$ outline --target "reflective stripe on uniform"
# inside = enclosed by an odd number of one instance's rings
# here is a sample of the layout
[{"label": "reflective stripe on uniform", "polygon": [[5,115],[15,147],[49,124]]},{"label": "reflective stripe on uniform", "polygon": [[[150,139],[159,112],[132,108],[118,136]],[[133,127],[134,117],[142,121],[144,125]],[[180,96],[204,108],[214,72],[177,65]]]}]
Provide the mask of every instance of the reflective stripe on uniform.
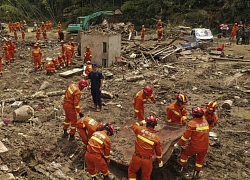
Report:
[{"label": "reflective stripe on uniform", "polygon": [[178,115],[179,117],[180,113],[174,110],[173,109],[174,114]]},{"label": "reflective stripe on uniform", "polygon": [[187,119],[187,116],[182,116],[182,119],[185,120]]},{"label": "reflective stripe on uniform", "polygon": [[140,126],[141,125],[137,122],[136,121],[136,125]]},{"label": "reflective stripe on uniform", "polygon": [[155,157],[157,158],[162,158],[162,155],[158,156]]},{"label": "reflective stripe on uniform", "polygon": [[109,158],[111,156],[104,156],[104,158]]},{"label": "reflective stripe on uniform", "polygon": [[197,127],[196,130],[196,131],[209,130],[209,126],[205,126],[201,127]]},{"label": "reflective stripe on uniform", "polygon": [[154,142],[138,134],[137,137],[147,143],[151,145],[154,145]]},{"label": "reflective stripe on uniform", "polygon": [[202,164],[200,164],[196,163],[195,166],[201,168],[202,168]]},{"label": "reflective stripe on uniform", "polygon": [[69,86],[68,91],[71,93],[69,94],[73,94],[73,92]]},{"label": "reflective stripe on uniform", "polygon": [[172,120],[170,119],[168,119],[167,122],[172,122]]},{"label": "reflective stripe on uniform", "polygon": [[181,159],[180,158],[180,162],[184,162],[183,163],[187,162],[187,160]]},{"label": "reflective stripe on uniform", "polygon": [[129,180],[136,180],[136,178],[129,178]]},{"label": "reflective stripe on uniform", "polygon": [[63,122],[63,124],[67,125],[71,124],[67,122]]},{"label": "reflective stripe on uniform", "polygon": [[74,107],[76,108],[76,109],[81,107],[79,105]]},{"label": "reflective stripe on uniform", "polygon": [[137,113],[140,111],[135,109],[134,111]]},{"label": "reflective stripe on uniform", "polygon": [[94,136],[93,136],[89,139],[92,139],[96,141],[101,144],[103,144],[103,141],[102,141],[96,137]]},{"label": "reflective stripe on uniform", "polygon": [[146,102],[148,100],[146,99],[142,99],[143,102]]},{"label": "reflective stripe on uniform", "polygon": [[70,129],[76,129],[76,127],[71,126]]},{"label": "reflective stripe on uniform", "polygon": [[183,136],[180,138],[184,141],[187,141],[187,139]]},{"label": "reflective stripe on uniform", "polygon": [[153,93],[152,95],[149,97],[153,97]]}]

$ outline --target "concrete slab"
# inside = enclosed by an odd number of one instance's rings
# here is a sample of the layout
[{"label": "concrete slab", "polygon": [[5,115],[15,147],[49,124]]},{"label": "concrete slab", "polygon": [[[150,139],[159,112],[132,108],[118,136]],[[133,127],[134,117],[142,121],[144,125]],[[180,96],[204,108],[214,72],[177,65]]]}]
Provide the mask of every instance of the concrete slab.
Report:
[{"label": "concrete slab", "polygon": [[8,151],[8,150],[4,144],[0,141],[0,153],[3,153]]},{"label": "concrete slab", "polygon": [[59,74],[59,75],[63,77],[67,77],[80,73],[80,74],[83,73],[84,69],[82,68],[74,68],[74,69],[63,72]]}]

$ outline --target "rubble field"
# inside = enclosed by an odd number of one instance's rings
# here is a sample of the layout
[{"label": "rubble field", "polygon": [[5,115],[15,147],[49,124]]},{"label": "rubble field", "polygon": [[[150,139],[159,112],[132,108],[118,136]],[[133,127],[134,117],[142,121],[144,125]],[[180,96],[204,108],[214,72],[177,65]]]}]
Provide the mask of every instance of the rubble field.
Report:
[{"label": "rubble field", "polygon": [[[189,111],[189,119],[192,107],[199,105],[204,107],[210,100],[216,100],[221,108],[217,111],[219,122],[212,131],[210,147],[202,173],[202,180],[245,180],[250,179],[250,131],[250,109],[249,105],[250,97],[250,63],[249,45],[236,45],[236,43],[225,38],[215,40],[213,44],[208,46],[194,49],[183,49],[181,44],[185,42],[181,38],[175,39],[167,38],[160,43],[153,39],[141,42],[135,38],[129,41],[123,38],[122,45],[121,61],[116,63],[111,67],[99,69],[105,74],[103,98],[104,105],[102,112],[96,112],[92,107],[91,93],[87,89],[83,90],[80,105],[84,114],[92,117],[99,122],[109,122],[113,123],[117,132],[111,139],[119,139],[119,131],[124,124],[133,117],[133,109],[132,100],[135,94],[145,85],[151,85],[154,89],[154,93],[157,103],[155,104],[148,102],[145,106],[146,115],[156,113],[160,123],[164,123],[166,115],[166,106],[173,102],[176,93],[181,92],[186,94],[188,98],[187,110]],[[59,76],[62,72],[75,68],[81,68],[83,61],[77,56],[73,57],[72,66],[59,69],[55,75],[46,75],[45,69],[34,71],[32,58],[30,56],[35,40],[35,33],[28,32],[25,43],[18,39],[14,63],[6,66],[3,59],[3,75],[0,79],[1,118],[0,125],[0,179],[51,180],[84,180],[90,179],[84,163],[81,139],[76,134],[76,140],[72,142],[61,138],[64,115],[62,104],[64,92],[70,83],[77,83],[83,76],[81,72],[67,77]],[[163,180],[190,179],[194,164],[194,157],[190,158],[186,166],[182,177],[175,175],[173,168],[177,160],[179,152],[174,151],[169,161],[160,169],[154,170],[152,174],[152,180]],[[40,42],[43,55],[43,61],[46,65],[46,59],[55,58],[61,51],[61,47],[57,40],[57,31],[48,32],[49,42]],[[25,121],[13,121],[13,112],[24,104],[32,107],[31,118]],[[127,172],[120,169],[110,163],[109,168],[115,179],[127,180]],[[218,45],[224,43],[224,58],[213,53]],[[112,149],[111,156],[116,157],[116,151]],[[101,175],[97,178],[101,179]]]}]

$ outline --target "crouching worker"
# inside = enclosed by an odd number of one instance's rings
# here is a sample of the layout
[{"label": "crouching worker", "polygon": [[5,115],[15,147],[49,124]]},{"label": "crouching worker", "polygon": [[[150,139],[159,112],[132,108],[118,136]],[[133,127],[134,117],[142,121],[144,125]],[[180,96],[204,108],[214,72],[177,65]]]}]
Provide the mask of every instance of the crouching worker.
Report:
[{"label": "crouching worker", "polygon": [[48,76],[49,75],[54,74],[56,72],[55,61],[56,60],[51,60],[53,61],[49,61],[46,65],[45,68]]},{"label": "crouching worker", "polygon": [[108,123],[106,123],[102,131],[100,131],[94,132],[88,142],[87,149],[85,156],[85,160],[89,174],[91,175],[92,180],[97,180],[97,170],[98,170],[102,173],[104,177],[103,179],[105,180],[109,180],[109,174],[108,165],[110,161],[110,157],[111,141],[109,137],[107,136],[112,136],[114,132],[114,128],[112,124]]}]

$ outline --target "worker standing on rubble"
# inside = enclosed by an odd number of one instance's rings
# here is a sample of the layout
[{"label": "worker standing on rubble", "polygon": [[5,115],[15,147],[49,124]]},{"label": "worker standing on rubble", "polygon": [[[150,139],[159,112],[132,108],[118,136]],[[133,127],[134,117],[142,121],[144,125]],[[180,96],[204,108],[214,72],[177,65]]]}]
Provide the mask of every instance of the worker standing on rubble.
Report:
[{"label": "worker standing on rubble", "polygon": [[85,69],[85,73],[88,77],[89,73],[94,69],[92,69],[92,65],[91,61],[87,61],[87,65]]},{"label": "worker standing on rubble", "polygon": [[156,25],[156,28],[159,29],[161,29],[159,28],[163,26],[161,19],[159,19]]},{"label": "worker standing on rubble", "polygon": [[182,174],[183,168],[183,167],[187,161],[188,157],[196,155],[196,159],[195,168],[193,174],[193,179],[199,179],[200,177],[199,173],[202,169],[203,164],[209,147],[209,125],[204,117],[204,110],[200,107],[198,106],[192,109],[192,113],[193,119],[189,121],[186,127],[186,130],[183,135],[179,140],[174,146],[177,149],[184,145],[185,142],[189,141],[189,142],[181,152],[180,158],[178,162],[177,172]]},{"label": "worker standing on rubble", "polygon": [[17,31],[15,27],[14,32],[14,38],[16,42],[18,39]]},{"label": "worker standing on rubble", "polygon": [[98,131],[94,132],[88,142],[87,149],[85,156],[85,160],[89,174],[91,175],[92,180],[97,180],[97,170],[98,170],[102,173],[104,177],[103,180],[109,180],[109,174],[108,165],[110,161],[110,157],[111,141],[109,137],[107,136],[112,136],[114,133],[114,128],[112,124],[108,123],[107,122],[104,126],[102,131]]},{"label": "worker standing on rubble", "polygon": [[66,46],[67,47],[65,44],[64,40],[61,40],[61,48],[62,46],[61,51],[62,57],[65,63],[66,59],[66,55],[65,57],[66,50]]},{"label": "worker standing on rubble", "polygon": [[65,50],[66,58],[66,66],[70,67],[71,65],[73,50],[73,46],[72,46],[70,41],[69,41],[67,46],[66,47],[66,52]]},{"label": "worker standing on rubble", "polygon": [[5,42],[2,47],[3,48],[5,57],[5,61],[6,65],[8,65],[10,61],[11,58],[10,53],[10,49],[9,40],[5,38],[4,39]]},{"label": "worker standing on rubble", "polygon": [[69,41],[69,42],[73,48],[72,51],[72,58],[74,56],[75,50],[75,45],[74,38],[72,36]]},{"label": "worker standing on rubble", "polygon": [[141,36],[141,40],[143,41],[145,36],[145,32],[146,30],[144,26],[145,25],[142,25]]},{"label": "worker standing on rubble", "polygon": [[103,128],[105,125],[105,123],[99,123],[94,119],[88,116],[83,118],[78,119],[76,126],[78,132],[80,137],[81,137],[84,144],[83,147],[83,148],[85,151],[88,143],[88,141],[94,132],[103,130]]},{"label": "worker standing on rubble", "polygon": [[42,69],[42,63],[41,59],[42,57],[42,53],[40,47],[39,48],[38,43],[35,43],[34,45],[34,49],[32,51],[32,55],[34,59],[34,65],[35,71],[38,69]]},{"label": "worker standing on rubble", "polygon": [[38,42],[40,39],[41,31],[40,30],[40,26],[38,26],[36,32],[36,38]]},{"label": "worker standing on rubble", "polygon": [[157,29],[157,35],[158,39],[157,37],[158,41],[159,43],[162,39],[164,34],[164,30],[163,30],[162,26],[158,26],[160,27]]},{"label": "worker standing on rubble", "polygon": [[88,83],[85,79],[81,79],[78,84],[74,84],[74,83],[69,85],[65,93],[64,101],[63,104],[63,108],[65,112],[65,117],[63,129],[63,133],[62,138],[64,138],[68,137],[68,133],[67,130],[70,124],[70,130],[69,135],[70,133],[70,139],[68,140],[74,140],[75,138],[76,127],[77,119],[77,112],[81,118],[82,117],[84,116],[80,109],[79,102],[81,98],[81,91],[86,87],[88,87]]},{"label": "worker standing on rubble", "polygon": [[185,125],[186,124],[187,116],[188,112],[187,114],[186,108],[187,98],[185,94],[177,94],[176,97],[176,101],[169,105],[166,109],[166,118],[168,123],[181,124]]},{"label": "worker standing on rubble", "polygon": [[[139,122],[136,122],[132,127],[134,132],[136,136],[135,145],[135,152],[132,157],[132,159],[129,165],[128,172],[128,176],[129,180],[136,180],[137,176],[137,173],[141,167],[142,174],[141,172],[141,179],[144,180],[150,180],[151,173],[153,168],[153,157],[155,153],[158,164],[158,166],[161,167],[163,166],[162,155],[162,147],[159,136],[155,133],[154,129],[157,124],[157,120],[155,116],[151,115],[146,118],[147,119]],[[146,127],[142,126],[146,123]]]},{"label": "worker standing on rubble", "polygon": [[209,130],[211,130],[218,122],[218,117],[215,112],[218,108],[217,102],[213,101],[212,101],[208,103],[206,107],[206,109],[204,115],[209,125]]},{"label": "worker standing on rubble", "polygon": [[231,40],[235,40],[234,39],[238,30],[238,24],[236,23],[234,23],[234,25],[231,31],[230,38]]},{"label": "worker standing on rubble", "polygon": [[132,102],[134,106],[134,118],[138,118],[140,120],[145,120],[144,111],[144,105],[147,101],[149,97],[153,103],[156,103],[156,101],[153,94],[153,90],[152,87],[148,86],[146,86],[136,94]]},{"label": "worker standing on rubble", "polygon": [[9,38],[9,48],[10,58],[10,62],[14,62],[16,49],[16,46],[14,42],[13,43],[11,38]]},{"label": "worker standing on rubble", "polygon": [[92,64],[92,70],[89,74],[88,77],[88,81],[90,85],[91,83],[91,93],[94,105],[94,107],[96,110],[97,111],[101,111],[102,107],[101,90],[102,92],[103,84],[104,77],[102,73],[103,72],[98,71],[98,68],[96,63]]},{"label": "worker standing on rubble", "polygon": [[25,33],[26,35],[24,28],[22,26],[21,28],[22,40],[25,41]]},{"label": "worker standing on rubble", "polygon": [[86,46],[86,49],[84,53],[84,63],[88,62],[86,61],[91,61],[92,59],[92,51],[91,51],[89,46]]}]

